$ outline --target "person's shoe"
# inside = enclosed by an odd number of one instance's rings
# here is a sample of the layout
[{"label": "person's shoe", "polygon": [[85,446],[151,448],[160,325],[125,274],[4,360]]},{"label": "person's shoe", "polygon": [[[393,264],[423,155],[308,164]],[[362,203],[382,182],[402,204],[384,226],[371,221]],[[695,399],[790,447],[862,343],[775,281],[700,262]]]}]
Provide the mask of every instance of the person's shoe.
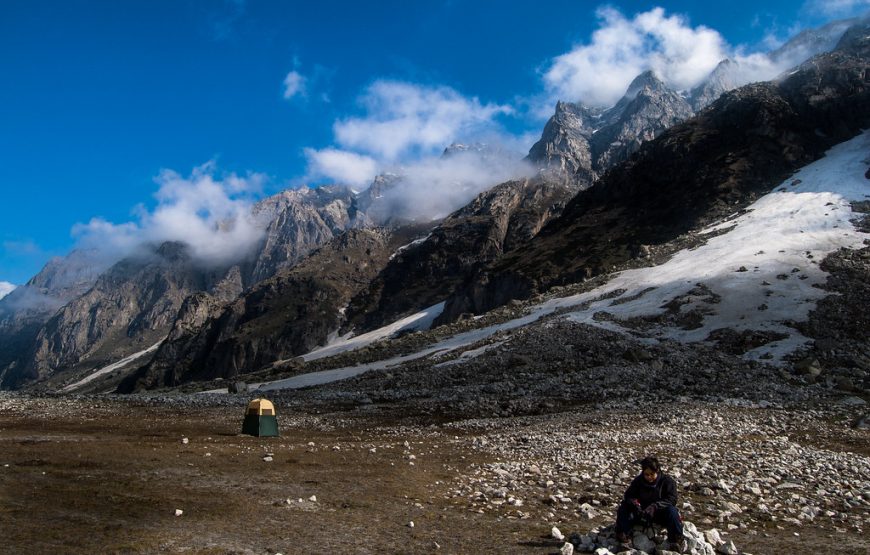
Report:
[{"label": "person's shoe", "polygon": [[687,542],[685,538],[682,538],[672,543],[674,550],[681,554],[685,554],[689,552],[688,546]]},{"label": "person's shoe", "polygon": [[631,549],[633,546],[632,542],[628,535],[620,532],[615,535],[615,538],[621,547]]}]

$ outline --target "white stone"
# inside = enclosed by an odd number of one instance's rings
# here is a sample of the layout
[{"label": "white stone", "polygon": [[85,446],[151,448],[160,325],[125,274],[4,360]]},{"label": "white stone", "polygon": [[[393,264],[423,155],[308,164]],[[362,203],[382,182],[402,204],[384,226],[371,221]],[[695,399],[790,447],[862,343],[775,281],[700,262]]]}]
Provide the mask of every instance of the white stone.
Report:
[{"label": "white stone", "polygon": [[179,509],[175,509],[174,514],[177,517],[182,515],[183,514],[183,510]]},{"label": "white stone", "polygon": [[642,532],[636,532],[633,536],[633,545],[635,549],[648,553],[652,553],[655,551],[656,545],[653,541],[648,538],[647,535]]},{"label": "white stone", "polygon": [[551,537],[559,541],[560,541],[564,540],[564,536],[562,533],[557,527],[553,526],[551,530]]},{"label": "white stone", "polygon": [[560,551],[560,555],[573,555],[574,553],[574,545],[569,542],[565,542],[561,548]]},{"label": "white stone", "polygon": [[722,539],[718,530],[714,528],[705,532],[704,533],[704,537],[708,543],[712,544],[713,546],[717,546],[724,543]]},{"label": "white stone", "polygon": [[189,443],[189,439],[187,437],[183,437],[181,440],[182,445],[183,444],[187,444]]},{"label": "white stone", "polygon": [[414,528],[415,526],[415,525],[413,521],[411,521],[406,525],[410,528]]},{"label": "white stone", "polygon": [[317,502],[317,498],[316,495],[311,495],[308,500],[311,502]]}]

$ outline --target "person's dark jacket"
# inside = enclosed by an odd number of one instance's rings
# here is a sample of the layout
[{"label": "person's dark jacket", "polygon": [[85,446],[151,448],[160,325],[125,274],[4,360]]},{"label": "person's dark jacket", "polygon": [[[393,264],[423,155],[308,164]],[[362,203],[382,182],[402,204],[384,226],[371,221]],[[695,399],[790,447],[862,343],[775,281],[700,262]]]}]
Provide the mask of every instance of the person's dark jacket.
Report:
[{"label": "person's dark jacket", "polygon": [[664,508],[670,505],[676,506],[677,502],[677,490],[676,483],[673,478],[661,472],[654,483],[650,484],[644,479],[643,474],[638,475],[632,482],[625,493],[624,500],[630,503],[632,499],[637,499],[642,509],[646,509],[649,505],[654,505],[656,510]]}]

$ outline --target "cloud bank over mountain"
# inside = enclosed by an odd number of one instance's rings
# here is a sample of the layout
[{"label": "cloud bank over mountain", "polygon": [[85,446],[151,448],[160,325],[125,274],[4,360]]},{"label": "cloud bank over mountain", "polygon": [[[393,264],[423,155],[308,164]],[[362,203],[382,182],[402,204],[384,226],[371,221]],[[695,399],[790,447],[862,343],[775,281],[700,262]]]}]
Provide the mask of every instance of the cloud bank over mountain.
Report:
[{"label": "cloud bank over mountain", "polygon": [[[546,116],[557,99],[597,106],[610,106],[619,100],[634,77],[647,70],[653,70],[666,84],[677,90],[687,90],[700,84],[722,60],[727,58],[738,62],[733,76],[736,85],[771,79],[817,52],[811,45],[775,55],[764,53],[747,53],[745,47],[730,46],[717,30],[701,25],[693,27],[685,16],[678,14],[668,15],[663,8],[656,8],[628,17],[615,8],[604,6],[596,11],[600,23],[588,43],[579,44],[567,52],[555,57],[546,64],[542,76],[544,90],[538,110],[541,116]],[[828,10],[829,15],[851,12],[860,2],[842,2],[842,9]]]},{"label": "cloud bank over mountain", "polygon": [[262,238],[264,225],[252,216],[251,208],[266,179],[263,174],[250,174],[243,177],[232,173],[219,176],[214,161],[195,168],[187,178],[171,170],[162,170],[155,180],[159,187],[155,195],[157,204],[151,211],[141,206],[137,208],[138,221],[116,224],[97,217],[84,224],[74,225],[73,234],[78,239],[80,247],[97,249],[106,256],[120,258],[147,244],[157,244],[167,241],[180,241],[190,246],[192,255],[201,261],[210,264],[238,260]]},{"label": "cloud bank over mountain", "polygon": [[362,114],[339,119],[333,123],[335,146],[322,149],[305,149],[309,180],[327,179],[358,185],[366,184],[378,173],[396,165],[416,163],[439,154],[448,145],[456,140],[473,141],[486,136],[497,141],[499,136],[506,134],[496,120],[498,116],[512,114],[513,110],[510,106],[481,102],[477,97],[467,97],[449,87],[379,79],[365,89],[358,101],[363,110]]},{"label": "cloud bank over mountain", "polygon": [[4,281],[0,281],[0,300],[17,288],[14,284]]}]

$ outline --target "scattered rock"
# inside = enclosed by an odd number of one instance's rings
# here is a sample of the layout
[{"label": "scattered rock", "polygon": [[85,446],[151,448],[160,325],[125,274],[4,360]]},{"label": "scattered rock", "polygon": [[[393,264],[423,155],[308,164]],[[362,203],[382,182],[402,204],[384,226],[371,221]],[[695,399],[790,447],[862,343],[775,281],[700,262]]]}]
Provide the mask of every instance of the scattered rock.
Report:
[{"label": "scattered rock", "polygon": [[237,394],[240,393],[244,393],[248,392],[249,388],[248,389],[248,384],[242,381],[234,381],[229,384],[228,389],[229,393]]}]

